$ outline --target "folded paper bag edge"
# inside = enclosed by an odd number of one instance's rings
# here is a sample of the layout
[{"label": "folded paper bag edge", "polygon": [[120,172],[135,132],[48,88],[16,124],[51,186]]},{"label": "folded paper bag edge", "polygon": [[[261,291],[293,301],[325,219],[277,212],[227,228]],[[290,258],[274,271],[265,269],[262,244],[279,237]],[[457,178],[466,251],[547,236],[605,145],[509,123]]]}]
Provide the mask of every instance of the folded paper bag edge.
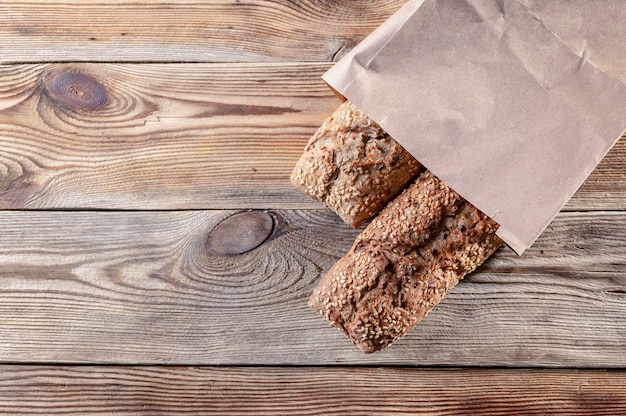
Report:
[{"label": "folded paper bag edge", "polygon": [[[334,92],[346,90],[350,86],[351,80],[357,78],[359,72],[367,70],[370,64],[378,54],[420,7],[426,0],[413,0],[408,2],[393,14],[384,22],[364,39],[347,54],[322,75],[322,79],[332,88]],[[340,93],[339,97],[344,97]],[[347,77],[346,74],[352,74]]]}]

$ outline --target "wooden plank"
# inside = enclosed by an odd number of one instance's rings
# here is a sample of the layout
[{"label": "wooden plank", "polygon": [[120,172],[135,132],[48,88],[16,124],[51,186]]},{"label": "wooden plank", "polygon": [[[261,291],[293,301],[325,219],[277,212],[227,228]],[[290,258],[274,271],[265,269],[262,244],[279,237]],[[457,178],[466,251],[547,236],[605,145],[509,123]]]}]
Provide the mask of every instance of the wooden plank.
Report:
[{"label": "wooden plank", "polygon": [[290,185],[288,176],[308,138],[339,103],[319,77],[329,66],[314,64],[270,64],[214,65],[192,64],[160,65],[72,65],[0,66],[0,195],[0,208],[70,208],[149,209],[281,207],[284,201],[294,201],[292,205],[316,206]]},{"label": "wooden plank", "polygon": [[183,1],[140,0],[134,1],[112,0],[102,1],[68,0],[53,3],[43,0],[29,1],[3,1],[0,6],[0,63],[78,61],[137,62],[247,62],[292,61],[330,62],[336,60],[357,44],[404,4],[406,0],[382,0],[362,2],[343,0],[332,1],[250,0],[225,1],[217,0],[191,0]]},{"label": "wooden plank", "polygon": [[[273,232],[264,243],[262,234],[256,241],[262,245],[240,255],[215,255],[209,235],[234,211],[118,212],[0,211],[0,362],[56,362],[144,364],[363,364],[556,366],[625,367],[626,315],[624,296],[626,289],[626,212],[562,213],[535,245],[522,258],[503,248],[484,267],[466,279],[409,335],[381,353],[363,356],[347,339],[306,307],[307,298],[323,273],[348,249],[356,234],[327,210],[271,210]],[[250,244],[247,229],[234,227],[231,233],[220,230],[220,235],[231,238],[229,247],[238,247],[239,238]],[[266,227],[254,227],[264,234]]]},{"label": "wooden plank", "polygon": [[[339,103],[319,77],[329,66],[325,64],[178,64],[160,65],[67,64],[63,65],[0,65],[0,209],[86,208],[111,209],[205,209],[258,208],[319,208],[319,204],[301,195],[289,184],[289,175],[308,139]],[[568,204],[567,209],[626,209],[626,140],[622,139]]]},{"label": "wooden plank", "polygon": [[612,416],[626,412],[626,373],[622,371],[587,370],[583,371],[491,369],[328,368],[304,368],[118,367],[62,367],[0,366],[0,414],[49,415],[51,411],[72,415],[225,415],[360,415],[365,414],[388,415],[409,414],[432,415],[568,415],[575,414]]}]

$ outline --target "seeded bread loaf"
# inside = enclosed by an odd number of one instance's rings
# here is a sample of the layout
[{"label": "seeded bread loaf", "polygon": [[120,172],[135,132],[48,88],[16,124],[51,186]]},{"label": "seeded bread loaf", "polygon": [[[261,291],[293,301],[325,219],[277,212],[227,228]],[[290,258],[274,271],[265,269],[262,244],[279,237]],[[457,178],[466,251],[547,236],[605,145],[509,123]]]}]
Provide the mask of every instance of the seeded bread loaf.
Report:
[{"label": "seeded bread loaf", "polygon": [[361,112],[350,102],[346,100],[320,128],[309,141],[291,176],[292,183],[305,194],[314,199],[323,202],[337,213],[348,226],[358,227],[380,211],[387,203],[401,192],[421,170],[421,165],[377,124]]},{"label": "seeded bread loaf", "polygon": [[310,305],[351,339],[365,354],[381,350],[413,328],[466,274],[471,272],[492,254],[503,242],[495,235],[497,224],[478,210],[430,173],[426,171],[372,221],[358,237],[348,254],[337,262],[318,285],[310,299]]}]

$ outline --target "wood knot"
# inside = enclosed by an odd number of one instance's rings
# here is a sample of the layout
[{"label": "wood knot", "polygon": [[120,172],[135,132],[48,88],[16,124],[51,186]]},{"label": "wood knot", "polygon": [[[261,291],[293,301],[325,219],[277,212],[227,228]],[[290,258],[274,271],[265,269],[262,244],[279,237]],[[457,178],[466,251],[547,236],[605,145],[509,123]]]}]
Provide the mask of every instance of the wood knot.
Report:
[{"label": "wood knot", "polygon": [[44,84],[50,97],[55,101],[71,109],[79,111],[94,111],[104,108],[108,102],[108,98],[107,93],[104,87],[92,77],[77,72],[65,71],[51,74],[44,80]]},{"label": "wood knot", "polygon": [[258,211],[249,211],[235,214],[218,224],[209,235],[206,246],[208,251],[213,254],[220,255],[231,255],[242,254],[254,249],[264,243],[270,236],[274,229],[274,219],[269,213]]}]

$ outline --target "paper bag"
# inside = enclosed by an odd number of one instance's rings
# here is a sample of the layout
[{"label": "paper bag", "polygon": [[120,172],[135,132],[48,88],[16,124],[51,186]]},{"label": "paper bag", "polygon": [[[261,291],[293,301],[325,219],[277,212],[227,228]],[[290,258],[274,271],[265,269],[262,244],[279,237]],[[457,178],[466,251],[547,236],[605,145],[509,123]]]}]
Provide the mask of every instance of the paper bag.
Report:
[{"label": "paper bag", "polygon": [[378,123],[431,171],[465,198],[500,224],[498,235],[519,254],[530,246],[626,130],[626,0],[415,0],[408,3],[324,75],[324,80]]}]

